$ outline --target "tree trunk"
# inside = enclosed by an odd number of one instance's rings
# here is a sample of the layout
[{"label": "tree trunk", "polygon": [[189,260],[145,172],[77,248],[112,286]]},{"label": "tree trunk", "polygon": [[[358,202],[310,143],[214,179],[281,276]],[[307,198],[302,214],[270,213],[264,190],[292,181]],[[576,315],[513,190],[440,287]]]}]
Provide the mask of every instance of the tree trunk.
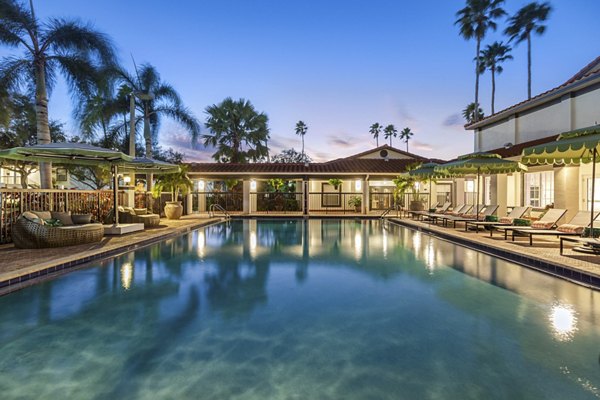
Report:
[{"label": "tree trunk", "polygon": [[531,99],[531,42],[530,35],[527,36],[528,56],[528,99]]},{"label": "tree trunk", "polygon": [[25,173],[23,169],[20,173],[20,180],[21,186],[23,189],[27,189],[28,187],[28,174]]},{"label": "tree trunk", "polygon": [[[48,113],[48,103],[45,76],[45,62],[42,58],[35,61],[35,79],[36,83],[35,104],[36,117],[37,135],[37,144],[47,144],[51,142]],[[43,189],[52,189],[52,163],[39,163],[40,179],[40,187]]]},{"label": "tree trunk", "polygon": [[492,86],[492,90],[491,109],[491,114],[494,114],[495,104],[495,67],[493,67],[491,68]]},{"label": "tree trunk", "polygon": [[406,150],[408,154],[409,150],[408,139],[406,141],[406,149],[408,150]]},{"label": "tree trunk", "polygon": [[376,147],[379,147],[378,142],[378,136],[374,137],[376,138]]},{"label": "tree trunk", "polygon": [[475,105],[474,122],[477,122],[479,119],[478,111],[479,107],[478,105],[479,79],[480,57],[479,59],[480,52],[480,48],[481,38],[477,37],[476,54],[476,72],[475,95]]},{"label": "tree trunk", "polygon": [[[149,117],[146,112],[144,116],[144,135],[146,148],[145,149],[145,154],[147,158],[152,158],[152,137],[151,133]],[[152,186],[153,174],[149,173],[146,176],[146,182],[147,190],[151,192]]]}]

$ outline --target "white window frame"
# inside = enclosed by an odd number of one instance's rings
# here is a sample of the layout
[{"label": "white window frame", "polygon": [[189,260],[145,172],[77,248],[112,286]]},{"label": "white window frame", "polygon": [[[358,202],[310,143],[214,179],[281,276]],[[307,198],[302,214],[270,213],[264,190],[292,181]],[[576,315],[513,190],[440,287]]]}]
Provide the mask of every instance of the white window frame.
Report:
[{"label": "white window frame", "polygon": [[543,208],[554,203],[554,171],[544,171],[540,172],[525,173],[524,178],[524,183],[525,205],[537,208]]}]

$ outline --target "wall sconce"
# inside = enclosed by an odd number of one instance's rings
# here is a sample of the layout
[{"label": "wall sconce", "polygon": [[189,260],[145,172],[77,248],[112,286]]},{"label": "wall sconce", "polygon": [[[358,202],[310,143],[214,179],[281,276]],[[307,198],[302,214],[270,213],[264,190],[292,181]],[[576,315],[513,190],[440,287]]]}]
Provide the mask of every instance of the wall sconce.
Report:
[{"label": "wall sconce", "polygon": [[131,177],[129,176],[125,176],[124,175],[123,180],[125,186],[129,186],[129,185],[131,182]]},{"label": "wall sconce", "polygon": [[361,191],[362,187],[362,183],[361,180],[356,180],[355,183],[355,189],[357,192]]},{"label": "wall sconce", "polygon": [[257,188],[257,184],[255,180],[251,180],[250,183],[250,190],[252,191],[256,191]]},{"label": "wall sconce", "polygon": [[205,188],[205,184],[204,180],[198,180],[197,182],[197,186],[199,191],[203,191]]}]

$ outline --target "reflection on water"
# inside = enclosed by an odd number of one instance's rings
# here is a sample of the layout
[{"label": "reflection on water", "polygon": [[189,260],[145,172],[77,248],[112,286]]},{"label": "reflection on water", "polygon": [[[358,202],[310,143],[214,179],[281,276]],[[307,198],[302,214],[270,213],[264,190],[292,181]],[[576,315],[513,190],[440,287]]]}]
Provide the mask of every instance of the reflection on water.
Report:
[{"label": "reflection on water", "polygon": [[280,398],[365,399],[427,398],[462,399],[548,398],[573,399],[597,398],[599,390],[600,299],[598,293],[395,225],[383,230],[378,221],[298,220],[274,222],[250,220],[209,227],[12,294],[0,299],[0,388],[3,398],[89,398],[92,392],[97,399],[132,398],[228,398],[251,399]]}]

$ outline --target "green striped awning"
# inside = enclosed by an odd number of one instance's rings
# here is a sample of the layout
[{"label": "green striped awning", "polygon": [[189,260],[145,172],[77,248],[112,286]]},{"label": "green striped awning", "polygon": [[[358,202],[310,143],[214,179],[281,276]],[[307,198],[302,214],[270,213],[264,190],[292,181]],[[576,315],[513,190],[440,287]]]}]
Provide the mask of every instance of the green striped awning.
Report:
[{"label": "green striped awning", "polygon": [[500,155],[492,153],[485,153],[479,152],[461,156],[456,160],[438,166],[434,168],[435,172],[448,175],[487,174],[501,174],[526,171],[527,167],[518,162],[504,159],[502,159]]},{"label": "green striped awning", "polygon": [[591,162],[593,157],[592,150],[600,151],[600,125],[595,126],[562,133],[556,141],[536,146],[525,148],[522,153],[522,162],[529,164],[570,164],[587,163]]},{"label": "green striped awning", "polygon": [[93,166],[103,164],[117,164],[127,162],[132,162],[133,158],[119,151],[103,148],[81,143],[49,143],[51,144],[38,145],[12,148],[8,149],[0,150],[0,159],[6,159],[16,161],[37,162],[50,162],[60,164],[69,164]]}]

